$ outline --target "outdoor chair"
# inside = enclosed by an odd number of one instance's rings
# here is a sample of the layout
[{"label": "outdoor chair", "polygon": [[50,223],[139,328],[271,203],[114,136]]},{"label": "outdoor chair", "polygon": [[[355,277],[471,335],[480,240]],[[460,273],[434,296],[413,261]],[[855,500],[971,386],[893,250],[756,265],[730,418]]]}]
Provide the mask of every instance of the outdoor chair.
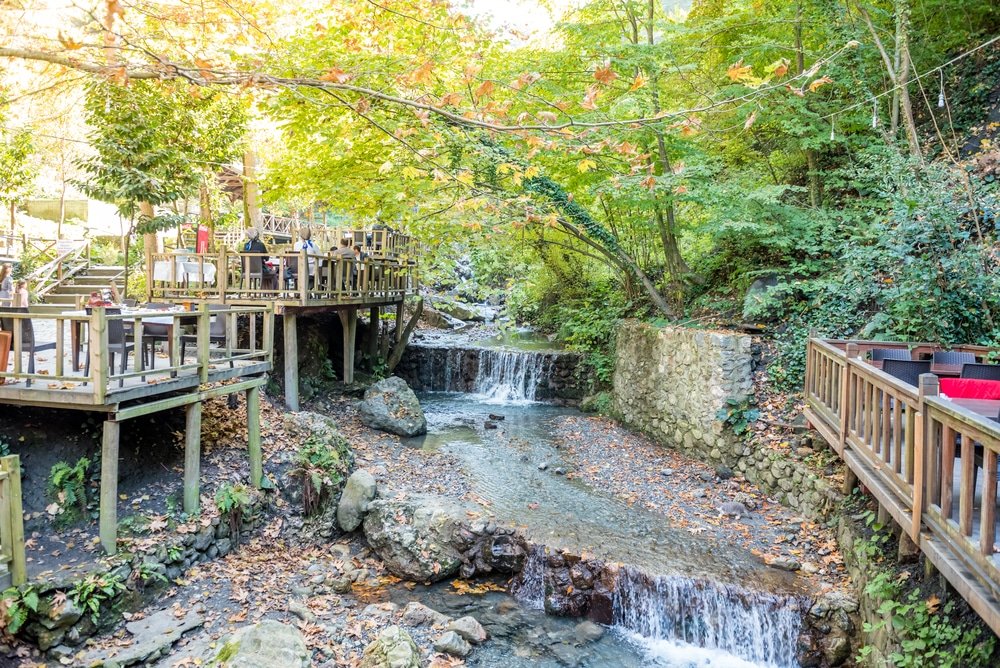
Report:
[{"label": "outdoor chair", "polygon": [[907,361],[911,360],[911,354],[909,350],[903,349],[876,348],[871,350],[871,361],[898,360],[903,360]]},{"label": "outdoor chair", "polygon": [[886,359],[883,363],[882,371],[902,381],[915,387],[919,386],[919,377],[921,374],[930,373],[931,361],[918,361]]},{"label": "outdoor chair", "polygon": [[243,258],[243,286],[245,290],[261,289],[263,280],[263,257],[259,255],[247,256]]},{"label": "outdoor chair", "polygon": [[970,363],[966,363],[962,366],[961,373],[961,378],[992,380],[1000,381],[1000,365],[992,364]]},{"label": "outdoor chair", "polygon": [[[212,316],[209,331],[209,343],[225,344],[227,340],[227,318],[221,313],[218,315]],[[181,364],[183,364],[186,354],[186,345],[189,343],[197,347],[198,338],[196,334],[185,334],[180,337]],[[208,304],[208,311],[228,311],[228,306],[220,304]],[[232,369],[233,362],[231,359],[229,364]]]},{"label": "outdoor chair", "polygon": [[[124,374],[127,366],[128,352],[135,352],[134,340],[130,342],[129,338],[126,334],[123,320],[118,319],[108,319],[107,324],[109,363],[109,368],[112,374],[115,368],[115,356],[120,354],[120,374]],[[90,346],[94,342],[90,341],[88,345],[84,374],[89,377],[91,354]],[[121,315],[121,309],[107,308],[105,312],[110,316]],[[118,385],[122,387],[125,379],[119,378]],[[88,316],[92,309],[86,308]]]},{"label": "outdoor chair", "polygon": [[934,351],[931,361],[935,364],[960,365],[970,363],[976,363],[976,359],[974,353],[951,351]]},{"label": "outdoor chair", "polygon": [[[56,350],[56,342],[36,343],[32,321],[29,317],[28,319],[20,319],[21,325],[21,346],[22,352],[28,352],[28,374],[35,374],[35,353],[47,350]],[[14,318],[0,318],[0,329],[14,333]],[[29,309],[25,307],[0,307],[0,313],[29,313]],[[32,381],[29,377],[26,381],[26,386],[30,386]],[[14,346],[13,340],[11,344],[13,352]]]},{"label": "outdoor chair", "polygon": [[[169,325],[158,323],[143,323],[142,339],[140,343],[144,360],[149,360],[146,364],[147,368],[155,368],[155,349],[157,343],[169,341],[171,329]],[[145,310],[169,310],[174,306],[169,303],[161,303],[152,302],[142,305]],[[128,330],[133,326],[130,322],[125,332],[134,337],[133,333]]]}]

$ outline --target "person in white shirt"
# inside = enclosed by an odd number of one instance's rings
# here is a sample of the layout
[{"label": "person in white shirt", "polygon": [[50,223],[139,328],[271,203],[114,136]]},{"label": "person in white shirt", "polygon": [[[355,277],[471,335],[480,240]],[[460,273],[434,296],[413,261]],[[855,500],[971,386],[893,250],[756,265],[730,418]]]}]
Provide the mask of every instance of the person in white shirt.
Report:
[{"label": "person in white shirt", "polygon": [[315,243],[311,239],[311,231],[309,227],[305,227],[300,230],[299,234],[300,238],[294,245],[293,250],[297,253],[305,249],[307,256],[307,269],[310,287],[311,287],[315,276],[316,264],[316,257],[321,254]]}]

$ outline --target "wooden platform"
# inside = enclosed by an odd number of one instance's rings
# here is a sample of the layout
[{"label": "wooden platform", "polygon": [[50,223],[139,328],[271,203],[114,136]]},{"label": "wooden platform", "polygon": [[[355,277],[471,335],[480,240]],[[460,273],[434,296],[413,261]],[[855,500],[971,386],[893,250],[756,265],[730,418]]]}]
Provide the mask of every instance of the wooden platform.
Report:
[{"label": "wooden platform", "polygon": [[[196,311],[141,311],[122,314],[95,307],[89,315],[57,313],[1,313],[4,329],[12,332],[14,345],[6,370],[0,372],[0,403],[104,412],[101,465],[100,538],[103,546],[110,555],[116,551],[117,531],[118,440],[121,421],[182,406],[186,411],[184,493],[184,511],[195,514],[199,508],[201,403],[214,396],[245,392],[248,404],[248,450],[252,484],[259,486],[263,475],[259,420],[260,390],[272,366],[274,315],[270,305],[217,307],[212,311],[204,304]],[[139,352],[143,344],[155,342],[163,349],[151,366]],[[88,364],[76,370],[74,341],[85,341]],[[127,351],[124,371],[121,366],[122,349],[114,345],[127,329],[131,332],[124,340],[132,349]],[[71,334],[79,329],[79,338]]]},{"label": "wooden platform", "polygon": [[[917,356],[941,348],[935,345],[860,341],[839,341],[811,338],[808,343],[805,394],[807,419],[847,464],[850,470],[925,555],[996,633],[1000,634],[1000,545],[995,541],[1000,530],[997,493],[1000,452],[1000,423],[939,395],[937,375],[922,374],[919,389],[888,375],[863,359],[869,348],[905,347]],[[996,351],[976,346],[951,348],[982,355]]]}]

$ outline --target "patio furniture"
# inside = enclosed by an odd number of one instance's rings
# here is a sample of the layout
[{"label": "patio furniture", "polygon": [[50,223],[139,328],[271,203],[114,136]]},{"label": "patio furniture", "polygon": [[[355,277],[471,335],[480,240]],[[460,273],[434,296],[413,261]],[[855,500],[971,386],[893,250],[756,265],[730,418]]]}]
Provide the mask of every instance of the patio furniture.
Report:
[{"label": "patio furniture", "polygon": [[932,355],[932,363],[936,364],[955,365],[962,365],[970,363],[976,363],[976,359],[974,353],[951,351],[935,351]]},{"label": "patio furniture", "polygon": [[903,349],[875,348],[870,351],[872,361],[881,361],[890,359],[895,360],[911,360],[911,352],[907,349]]},{"label": "patio furniture", "polygon": [[1000,381],[1000,365],[993,364],[971,363],[965,363],[962,367],[961,378],[992,380]]},{"label": "patio furniture", "polygon": [[[34,332],[31,318],[26,319],[20,319],[21,327],[21,346],[22,352],[28,352],[28,374],[35,374],[35,353],[47,350],[55,350],[56,342],[36,343]],[[15,318],[0,318],[0,329],[10,332],[13,338]],[[7,313],[29,313],[29,309],[25,307],[0,307],[0,314]],[[17,348],[12,337],[11,344],[11,350]],[[31,385],[30,377],[26,382],[26,387]]]},{"label": "patio furniture", "polygon": [[[116,354],[121,356],[120,368],[119,373],[124,375],[127,364],[127,358],[130,351],[134,351],[134,339],[131,343],[126,334],[123,321],[119,319],[108,319],[107,324],[108,349],[109,357],[109,366],[111,373],[114,373]],[[90,347],[92,342],[88,342],[88,352],[86,358],[84,374],[89,377],[91,356]],[[121,315],[121,309],[108,308],[105,313],[110,316]],[[119,378],[119,387],[123,386],[124,378]],[[87,308],[88,315],[92,309]]]},{"label": "patio furniture", "polygon": [[[209,343],[225,344],[227,340],[227,318],[221,315],[212,316],[209,329]],[[197,334],[185,334],[180,337],[181,355],[182,365],[186,354],[186,345],[190,343],[197,346],[198,338]],[[208,311],[228,311],[229,306],[218,304],[208,304]],[[233,362],[231,359],[228,366],[233,367]]]},{"label": "patio furniture", "polygon": [[883,363],[882,370],[886,373],[898,379],[915,387],[919,385],[919,375],[926,373],[930,373],[931,361],[918,361],[886,359]]}]

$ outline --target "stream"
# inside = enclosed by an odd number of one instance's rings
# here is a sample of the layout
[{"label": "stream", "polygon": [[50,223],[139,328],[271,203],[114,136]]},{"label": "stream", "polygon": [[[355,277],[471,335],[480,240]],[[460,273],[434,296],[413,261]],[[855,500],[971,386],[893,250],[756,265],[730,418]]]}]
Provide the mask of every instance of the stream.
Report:
[{"label": "stream", "polygon": [[[607,493],[563,474],[570,469],[553,437],[555,420],[580,413],[575,409],[532,401],[554,351],[520,349],[495,343],[482,347],[474,371],[450,368],[439,375],[446,390],[452,378],[475,378],[466,392],[421,392],[421,402],[428,420],[428,435],[408,440],[410,447],[443,451],[460,459],[475,496],[499,521],[518,525],[531,543],[626,564],[614,597],[614,624],[599,640],[586,644],[576,639],[578,620],[550,617],[542,611],[541,549],[528,560],[517,593],[517,606],[507,594],[491,593],[482,597],[458,596],[443,587],[398,593],[407,600],[419,600],[450,614],[471,614],[481,619],[495,639],[470,657],[469,666],[629,666],[796,667],[796,643],[801,625],[802,593],[793,575],[770,568],[743,549],[675,527],[663,516],[628,506]],[[458,356],[446,356],[457,364],[469,363],[468,347]]]}]

